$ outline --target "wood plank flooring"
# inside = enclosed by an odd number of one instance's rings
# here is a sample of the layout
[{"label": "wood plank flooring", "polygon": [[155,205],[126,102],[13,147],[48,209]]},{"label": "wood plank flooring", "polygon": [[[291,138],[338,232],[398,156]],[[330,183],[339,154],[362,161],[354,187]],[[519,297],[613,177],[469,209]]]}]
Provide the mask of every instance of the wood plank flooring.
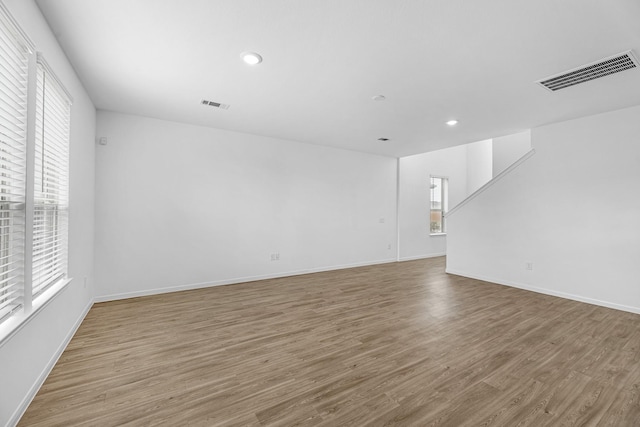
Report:
[{"label": "wood plank flooring", "polygon": [[640,426],[640,316],[451,275],[444,274],[444,257],[321,273],[95,304],[21,421],[20,426],[406,426]]}]

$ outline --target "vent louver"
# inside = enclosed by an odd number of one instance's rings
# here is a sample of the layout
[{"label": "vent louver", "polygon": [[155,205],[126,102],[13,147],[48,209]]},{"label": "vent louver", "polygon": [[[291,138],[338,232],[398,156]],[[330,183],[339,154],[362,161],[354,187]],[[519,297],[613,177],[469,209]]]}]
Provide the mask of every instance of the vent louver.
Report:
[{"label": "vent louver", "polygon": [[201,102],[202,105],[205,105],[213,107],[227,110],[230,106],[226,104],[219,103],[203,99]]},{"label": "vent louver", "polygon": [[609,75],[633,68],[637,68],[639,64],[630,50],[595,62],[535,82],[551,91],[555,91]]}]

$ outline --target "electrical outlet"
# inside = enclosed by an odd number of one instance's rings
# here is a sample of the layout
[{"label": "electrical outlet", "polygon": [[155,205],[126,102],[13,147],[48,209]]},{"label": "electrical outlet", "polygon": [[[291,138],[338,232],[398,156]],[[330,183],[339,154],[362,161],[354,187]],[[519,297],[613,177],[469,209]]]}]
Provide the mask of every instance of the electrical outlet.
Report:
[{"label": "electrical outlet", "polygon": [[379,221],[379,223],[385,223],[385,218],[380,218]]},{"label": "electrical outlet", "polygon": [[271,261],[279,261],[280,258],[280,254],[278,253],[272,253],[271,256]]},{"label": "electrical outlet", "polygon": [[388,244],[388,250],[391,250],[392,248],[392,244]]},{"label": "electrical outlet", "polygon": [[533,269],[533,263],[531,262],[526,262],[525,265],[525,269],[529,271],[532,271]]}]

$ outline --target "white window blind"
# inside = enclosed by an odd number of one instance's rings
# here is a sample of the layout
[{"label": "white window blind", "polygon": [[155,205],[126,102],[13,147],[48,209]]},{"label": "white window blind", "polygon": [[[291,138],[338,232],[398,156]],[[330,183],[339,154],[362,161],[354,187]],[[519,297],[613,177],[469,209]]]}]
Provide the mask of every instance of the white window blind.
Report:
[{"label": "white window blind", "polygon": [[34,190],[33,250],[32,265],[32,294],[34,299],[50,286],[67,276],[68,228],[68,178],[70,111],[71,99],[50,69],[42,57],[38,54],[37,79]]},{"label": "white window blind", "polygon": [[28,68],[29,48],[3,7],[0,10],[0,92],[0,323],[23,305],[24,281],[25,191]]}]

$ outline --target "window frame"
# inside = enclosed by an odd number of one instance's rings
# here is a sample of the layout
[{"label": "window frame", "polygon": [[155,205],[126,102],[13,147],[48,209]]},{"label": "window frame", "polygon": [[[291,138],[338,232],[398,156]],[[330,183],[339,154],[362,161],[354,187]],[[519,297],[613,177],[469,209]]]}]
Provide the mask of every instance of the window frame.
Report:
[{"label": "window frame", "polygon": [[[64,184],[67,198],[61,209],[56,208],[56,218],[60,215],[60,211],[64,209],[68,222],[69,200],[69,154],[71,142],[72,97],[46,62],[42,53],[36,51],[35,45],[24,32],[1,0],[0,2],[0,48],[4,42],[6,49],[21,50],[26,56],[26,67],[5,68],[9,79],[19,76],[26,79],[26,99],[21,98],[25,103],[18,103],[24,116],[19,120],[9,116],[6,121],[0,123],[0,139],[4,135],[4,141],[9,141],[9,130],[15,127],[24,133],[24,152],[19,160],[22,167],[22,179],[17,188],[24,196],[22,201],[14,211],[21,210],[23,226],[17,231],[22,234],[21,241],[12,255],[20,258],[21,278],[19,285],[21,305],[4,314],[0,321],[0,347],[4,344],[46,306],[71,282],[68,272],[68,226],[65,231],[64,259],[64,272],[42,288],[38,295],[33,296],[33,250],[34,214],[35,172],[37,83],[38,67],[42,67],[43,71],[63,95],[67,101],[66,119],[68,123],[68,131],[63,139],[67,152],[64,174]],[[6,240],[1,240],[0,248],[6,247]],[[11,225],[9,231],[16,229]],[[1,148],[6,143],[0,143]]]},{"label": "window frame", "polygon": [[2,2],[0,2],[0,51],[6,59],[0,66],[0,93],[4,96],[0,106],[0,163],[0,211],[2,230],[0,234],[0,325],[24,309],[26,304],[24,278],[26,214],[26,183],[28,179],[27,162],[28,155],[29,125],[30,66],[35,46],[22,31]]},{"label": "window frame", "polygon": [[[447,176],[437,175],[430,175],[429,180],[429,236],[442,236],[446,235],[446,214],[448,210],[448,187],[449,185]],[[440,201],[441,205],[439,209],[434,208],[434,180],[440,180]],[[434,231],[433,226],[434,221],[432,221],[434,212],[440,214],[440,231]]]},{"label": "window frame", "polygon": [[[30,175],[33,180],[34,194],[29,200],[33,202],[32,213],[32,270],[31,287],[33,298],[37,298],[57,282],[66,278],[68,274],[68,237],[69,153],[72,98],[47,63],[42,54],[38,51],[36,71],[37,76],[36,119],[34,146],[34,166]],[[42,85],[39,83],[42,76]],[[53,120],[49,118],[53,114]],[[39,243],[44,240],[44,244]]]}]

